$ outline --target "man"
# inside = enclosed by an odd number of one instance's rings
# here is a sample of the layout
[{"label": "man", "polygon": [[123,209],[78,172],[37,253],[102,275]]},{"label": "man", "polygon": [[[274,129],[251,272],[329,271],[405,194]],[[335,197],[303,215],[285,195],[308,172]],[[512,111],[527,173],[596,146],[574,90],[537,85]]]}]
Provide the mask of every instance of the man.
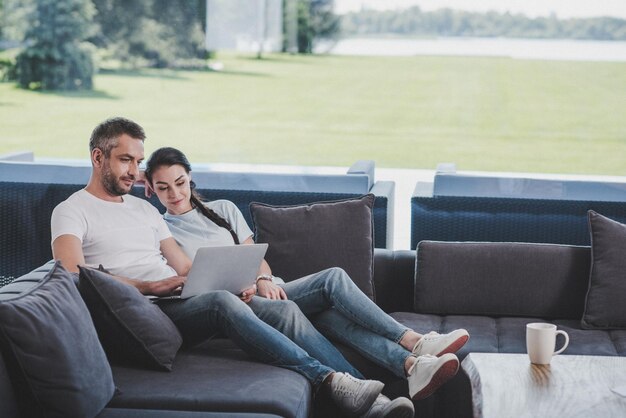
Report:
[{"label": "man", "polygon": [[[147,202],[128,194],[140,174],[139,167],[144,158],[144,130],[137,124],[125,118],[113,118],[103,122],[94,129],[90,141],[92,172],[88,185],[54,208],[51,221],[53,254],[69,271],[78,272],[78,265],[103,265],[119,280],[135,287],[144,295],[166,296],[178,293],[192,264],[175,241],[158,211]],[[259,319],[243,301],[249,301],[255,290],[250,289],[240,298],[225,291],[208,293],[183,300],[172,300],[160,306],[178,327],[186,342],[207,339],[218,332],[224,332],[243,350],[262,361],[295,371],[306,377],[316,389],[323,388],[334,402],[347,414],[373,417],[394,416],[413,416],[413,404],[404,397],[391,401],[379,394],[384,384],[377,381],[357,379],[358,372],[343,357],[336,360],[343,370],[336,370],[322,364],[282,334]]]}]

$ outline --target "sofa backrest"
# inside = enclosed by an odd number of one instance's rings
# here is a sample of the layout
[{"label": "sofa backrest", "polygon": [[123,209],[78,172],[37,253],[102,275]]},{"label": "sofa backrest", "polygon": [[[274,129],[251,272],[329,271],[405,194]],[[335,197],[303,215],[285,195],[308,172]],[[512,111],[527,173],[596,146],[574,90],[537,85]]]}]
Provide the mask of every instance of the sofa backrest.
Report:
[{"label": "sofa backrest", "polygon": [[626,222],[626,202],[590,201],[543,199],[526,199],[502,197],[442,196],[422,196],[414,195],[411,200],[411,245],[413,249],[421,240],[448,241],[481,241],[546,243],[574,245],[590,245],[590,236],[588,228],[587,211],[592,210],[619,222]]},{"label": "sofa backrest", "polygon": [[[0,276],[9,277],[17,277],[44,263],[52,258],[50,224],[51,215],[55,206],[85,185],[73,184],[22,183],[0,181],[0,229],[2,236],[0,243]],[[292,205],[357,197],[361,195],[351,193],[262,191],[256,190],[219,190],[197,188],[198,192],[207,200],[226,199],[233,201],[240,209],[250,226],[252,226],[249,204],[253,201],[277,205]],[[384,196],[376,196],[374,210],[374,223],[375,243],[376,247],[385,247],[387,240],[387,228],[393,228],[387,221],[389,200]],[[149,201],[163,213],[165,209],[154,195]],[[144,197],[144,187],[135,187],[131,193],[137,196]]]},{"label": "sofa backrest", "polygon": [[448,242],[421,241],[418,245],[414,297],[414,309],[419,313],[463,315],[512,316],[569,319],[581,319],[588,286],[591,256],[589,247],[542,244],[514,243]]},{"label": "sofa backrest", "polygon": [[[192,176],[198,188],[208,189],[271,191],[317,193],[321,192],[340,193],[350,193],[360,195],[368,193],[375,183],[375,162],[370,160],[359,160],[344,173],[290,172],[254,172],[219,170],[214,167],[221,165],[196,164],[192,165]],[[92,168],[89,160],[61,160],[54,162],[44,162],[5,160],[0,159],[0,178],[4,181],[35,183],[86,184],[91,176]]]},{"label": "sofa backrest", "polygon": [[2,237],[0,244],[0,276],[17,277],[27,273],[34,268],[43,264],[52,258],[51,247],[50,221],[52,212],[56,205],[69,197],[73,193],[85,186],[80,185],[0,182],[0,230]]},{"label": "sofa backrest", "polygon": [[592,201],[626,202],[626,178],[618,178],[622,181],[610,181],[586,179],[530,178],[496,175],[485,175],[450,173],[436,173],[434,178],[433,195],[438,196],[504,197],[530,199],[547,199]]},{"label": "sofa backrest", "polygon": [[454,167],[444,167],[443,171],[436,173],[433,182],[417,182],[411,201],[411,249],[423,240],[446,241],[482,241],[546,243],[576,245],[591,245],[587,224],[587,211],[592,210],[621,222],[626,222],[626,177],[572,176],[536,175],[530,178],[494,173],[456,173]]}]

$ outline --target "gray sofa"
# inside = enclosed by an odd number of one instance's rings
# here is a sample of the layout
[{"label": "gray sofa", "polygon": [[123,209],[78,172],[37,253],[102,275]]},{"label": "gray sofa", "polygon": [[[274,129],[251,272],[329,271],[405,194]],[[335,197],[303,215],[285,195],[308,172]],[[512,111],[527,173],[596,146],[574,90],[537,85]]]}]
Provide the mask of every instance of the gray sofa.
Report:
[{"label": "gray sofa", "polygon": [[[570,334],[570,345],[564,354],[626,355],[626,330],[585,330],[580,326],[589,280],[591,258],[590,247],[559,245],[506,243],[437,242],[421,241],[416,251],[375,249],[374,266],[374,290],[376,303],[401,322],[421,332],[435,331],[444,332],[461,327],[469,329],[471,340],[458,354],[462,359],[470,352],[525,352],[524,324],[538,320],[554,322]],[[217,338],[193,347],[183,347],[177,355],[171,372],[155,371],[137,367],[112,364],[113,379],[118,390],[99,417],[320,417],[339,416],[328,401],[314,394],[308,381],[294,372],[255,362],[226,339]],[[41,248],[37,256],[40,264],[49,258],[49,221],[51,207],[75,191],[77,186],[0,182],[0,206],[3,249],[0,270],[14,262],[17,255],[24,254],[19,266],[38,265],[28,258],[33,248]],[[471,417],[471,389],[467,377],[460,373],[433,396],[416,404],[416,417]],[[10,377],[12,353],[3,346],[0,361],[0,417],[18,417],[17,400],[24,387]],[[369,362],[352,350],[339,346],[345,356],[368,377],[386,382],[385,392],[390,396],[407,395],[406,382]]]},{"label": "gray sofa", "polygon": [[[503,353],[525,353],[525,324],[537,321],[554,323],[570,335],[570,343],[563,355],[573,354],[609,356],[626,356],[626,330],[598,330],[582,329],[581,322],[589,280],[591,256],[589,247],[546,244],[455,242],[441,242],[421,241],[416,252],[377,250],[375,269],[376,298],[378,304],[400,322],[416,330],[426,332],[430,330],[445,332],[458,328],[466,328],[470,333],[471,339],[457,354],[461,360],[470,352]],[[434,395],[416,405],[416,416],[455,417],[472,417],[470,382],[462,371]],[[395,389],[401,391],[403,386],[397,385]]]},{"label": "gray sofa", "polygon": [[[590,249],[586,247],[539,244],[421,242],[416,252],[375,249],[375,282],[376,302],[399,321],[423,333],[432,330],[444,332],[461,327],[469,330],[472,338],[458,354],[461,359],[471,352],[496,352],[525,353],[525,323],[539,321],[553,322],[570,334],[570,344],[564,354],[626,356],[626,330],[583,330],[580,325],[589,275]],[[325,399],[315,398],[307,381],[296,373],[253,361],[227,339],[214,339],[196,347],[186,347],[177,354],[172,373],[116,365],[112,367],[114,380],[119,392],[99,416],[104,417],[179,417],[280,416],[284,417],[339,416]],[[432,397],[416,403],[416,417],[471,417],[471,388],[467,377],[461,372]],[[406,383],[367,361],[352,350],[340,346],[345,356],[369,377],[381,379],[386,383],[385,392],[391,396],[406,395]],[[0,416],[16,416],[13,388],[0,358]]]}]

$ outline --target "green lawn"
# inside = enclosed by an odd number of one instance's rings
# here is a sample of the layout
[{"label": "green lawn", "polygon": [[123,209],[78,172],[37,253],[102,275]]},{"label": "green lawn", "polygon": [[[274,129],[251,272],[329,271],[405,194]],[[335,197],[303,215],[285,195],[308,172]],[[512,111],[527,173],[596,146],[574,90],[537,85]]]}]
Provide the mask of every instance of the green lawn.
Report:
[{"label": "green lawn", "polygon": [[445,57],[357,57],[273,55],[263,61],[229,54],[217,57],[225,66],[223,73],[158,70],[101,74],[95,78],[95,92],[63,94],[22,91],[7,83],[0,84],[0,154],[31,149],[39,157],[88,158],[87,143],[92,127],[108,116],[121,115],[134,119],[147,129],[146,153],[169,144],[183,149],[195,162],[231,162],[346,166],[358,159],[374,159],[379,167],[434,168],[438,162],[455,162],[462,170],[481,170],[626,175],[626,63],[556,62],[485,58]]}]

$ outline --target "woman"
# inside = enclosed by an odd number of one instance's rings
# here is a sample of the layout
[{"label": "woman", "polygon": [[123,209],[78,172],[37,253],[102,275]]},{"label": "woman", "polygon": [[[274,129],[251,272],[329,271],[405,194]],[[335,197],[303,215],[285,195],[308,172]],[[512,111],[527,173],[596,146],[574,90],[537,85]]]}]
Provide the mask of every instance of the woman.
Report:
[{"label": "woman", "polygon": [[[344,271],[338,268],[333,268],[287,283],[273,276],[269,264],[263,260],[254,290],[244,292],[241,297],[262,320],[286,335],[322,363],[343,371],[348,363],[326,337],[339,341],[353,348],[367,358],[408,381],[410,397],[415,400],[427,397],[457,372],[459,363],[454,353],[466,343],[469,337],[467,331],[461,329],[442,335],[433,332],[422,335],[400,324],[381,310],[376,304],[363,294]],[[199,247],[207,246],[253,244],[253,235],[241,213],[233,203],[225,200],[203,202],[194,190],[195,185],[191,179],[191,167],[183,152],[169,147],[156,150],[148,160],[145,174],[148,186],[155,192],[167,211],[164,217],[175,239],[191,259]],[[360,373],[350,366],[350,374],[360,377]]]}]

